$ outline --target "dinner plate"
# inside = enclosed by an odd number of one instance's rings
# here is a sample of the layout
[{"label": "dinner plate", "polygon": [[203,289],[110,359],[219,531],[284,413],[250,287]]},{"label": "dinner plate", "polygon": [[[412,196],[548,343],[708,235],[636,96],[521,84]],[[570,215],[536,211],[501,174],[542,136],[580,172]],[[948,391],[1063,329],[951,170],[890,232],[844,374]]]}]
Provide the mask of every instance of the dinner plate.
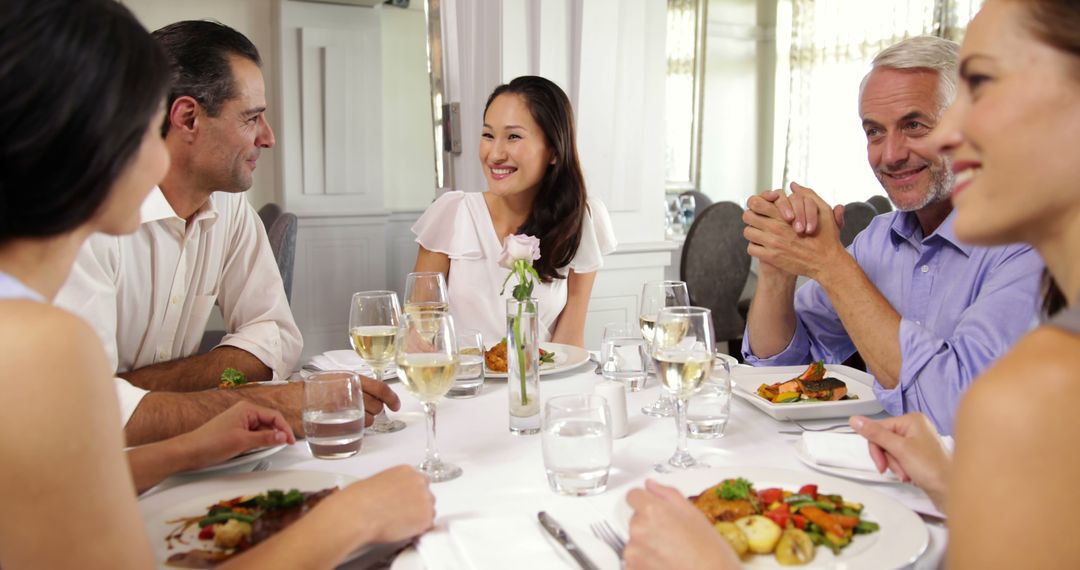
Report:
[{"label": "dinner plate", "polygon": [[[846,570],[882,570],[905,567],[913,563],[923,554],[929,543],[929,530],[917,514],[893,499],[860,484],[824,475],[773,468],[747,467],[707,468],[650,476],[661,483],[675,487],[686,496],[694,495],[728,478],[742,477],[752,482],[756,490],[778,487],[793,491],[806,484],[817,484],[821,493],[842,495],[845,500],[862,503],[866,520],[878,523],[881,530],[871,534],[854,536],[850,545],[835,556],[827,547],[816,547],[814,561],[799,568],[842,568]],[[743,563],[743,568],[752,569],[788,568],[780,565],[772,555],[752,555]],[[615,507],[615,520],[622,528],[625,537],[632,511],[625,501],[618,501]]]},{"label": "dinner plate", "polygon": [[183,472],[181,474],[188,475],[209,473],[253,463],[275,454],[285,448],[289,444],[280,444],[280,445],[256,449],[246,452],[224,462],[194,470]]},{"label": "dinner plate", "polygon": [[872,389],[873,379],[869,374],[844,365],[826,365],[827,376],[836,378],[846,383],[849,395],[857,396],[857,399],[823,402],[800,402],[775,404],[757,395],[756,390],[762,384],[770,384],[795,378],[806,370],[806,366],[764,367],[737,367],[732,369],[732,382],[735,394],[777,420],[806,420],[836,418],[845,418],[855,415],[873,415],[883,410]]},{"label": "dinner plate", "polygon": [[883,474],[871,471],[818,464],[809,453],[804,443],[801,439],[795,445],[797,458],[807,466],[824,473],[850,479],[872,483],[889,484],[901,483],[900,479],[890,471]]},{"label": "dinner plate", "polygon": [[[576,346],[557,343],[541,342],[539,348],[555,353],[554,362],[550,364],[541,364],[539,372],[541,376],[560,373],[576,368],[589,361],[589,356],[586,350]],[[485,378],[507,378],[507,372],[493,372],[485,366]]]},{"label": "dinner plate", "polygon": [[139,506],[155,555],[156,563],[159,568],[166,568],[165,563],[170,555],[189,549],[197,548],[200,542],[195,537],[199,528],[188,529],[184,535],[187,545],[178,544],[170,550],[165,539],[179,524],[167,522],[204,513],[209,506],[219,501],[241,496],[263,493],[271,489],[289,490],[294,488],[307,492],[316,491],[335,486],[342,488],[356,480],[348,475],[311,471],[263,471],[211,477],[189,484],[171,488],[155,494],[139,501]]}]

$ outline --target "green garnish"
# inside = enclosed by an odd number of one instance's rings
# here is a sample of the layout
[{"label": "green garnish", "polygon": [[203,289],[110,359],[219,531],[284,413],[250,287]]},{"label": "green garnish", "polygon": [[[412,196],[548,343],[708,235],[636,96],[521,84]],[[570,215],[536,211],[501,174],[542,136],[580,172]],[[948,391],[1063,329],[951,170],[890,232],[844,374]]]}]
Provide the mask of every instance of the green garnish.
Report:
[{"label": "green garnish", "polygon": [[751,484],[748,480],[741,478],[729,479],[722,482],[721,486],[717,489],[717,493],[722,500],[745,500],[750,499],[751,493]]},{"label": "green garnish", "polygon": [[268,491],[265,495],[260,495],[255,498],[257,505],[264,510],[271,510],[283,508],[287,508],[301,504],[304,499],[304,494],[296,489],[290,489],[287,493],[277,489]]},{"label": "green garnish", "polygon": [[221,386],[236,386],[246,384],[247,380],[244,373],[236,369],[227,366],[220,376]]},{"label": "green garnish", "polygon": [[550,351],[545,351],[540,354],[539,361],[540,363],[549,364],[554,364],[555,353]]}]

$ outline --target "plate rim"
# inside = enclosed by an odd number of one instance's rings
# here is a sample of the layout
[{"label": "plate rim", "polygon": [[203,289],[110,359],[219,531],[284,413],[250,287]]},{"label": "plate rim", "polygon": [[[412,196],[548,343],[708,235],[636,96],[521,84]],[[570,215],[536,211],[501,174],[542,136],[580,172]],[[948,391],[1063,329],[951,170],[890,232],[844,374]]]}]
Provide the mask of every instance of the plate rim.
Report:
[{"label": "plate rim", "polygon": [[[574,369],[589,361],[589,353],[586,349],[572,345],[550,342],[540,342],[540,348],[551,347],[556,347],[560,350],[571,352],[581,351],[580,360],[572,364],[568,362],[562,365],[546,368],[540,367],[540,376],[563,373]],[[488,369],[485,362],[484,371],[485,379],[489,378],[498,379],[506,379],[509,373],[503,372],[494,372]]]},{"label": "plate rim", "polygon": [[[814,483],[843,495],[872,508],[893,512],[888,518],[907,519],[903,527],[892,532],[888,541],[878,540],[875,544],[893,547],[905,541],[910,542],[911,554],[892,554],[890,559],[883,561],[880,553],[874,553],[875,547],[855,554],[849,559],[844,559],[841,566],[847,570],[891,568],[905,568],[918,561],[928,550],[930,537],[926,525],[917,513],[897,500],[866,485],[826,474],[763,466],[724,466],[662,474],[650,474],[651,478],[663,484],[676,487],[684,496],[689,492],[679,486],[680,480],[699,476],[704,479],[706,473],[718,473],[711,478],[714,484],[728,477],[745,477],[757,486],[759,481],[764,481],[768,484],[799,485]],[[613,522],[625,532],[628,528],[630,509],[625,498],[615,503],[612,515]],[[758,557],[744,562],[743,568],[773,567],[764,563],[768,558]],[[887,522],[872,516],[873,520],[885,527]],[[761,564],[755,564],[753,560],[762,560]]]},{"label": "plate rim", "polygon": [[274,446],[269,446],[257,451],[253,450],[239,455],[219,463],[201,468],[176,473],[176,475],[197,475],[211,473],[256,462],[262,459],[272,456],[281,451],[290,444],[286,443],[282,443]]}]

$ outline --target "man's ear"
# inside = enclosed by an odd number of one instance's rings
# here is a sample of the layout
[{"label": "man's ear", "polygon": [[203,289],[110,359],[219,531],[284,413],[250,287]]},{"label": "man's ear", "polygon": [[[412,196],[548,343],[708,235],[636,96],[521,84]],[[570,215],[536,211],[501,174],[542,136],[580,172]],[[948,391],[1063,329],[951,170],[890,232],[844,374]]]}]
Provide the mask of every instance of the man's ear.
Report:
[{"label": "man's ear", "polygon": [[185,137],[189,137],[194,135],[198,127],[198,123],[197,118],[200,113],[201,107],[195,99],[189,96],[181,96],[176,99],[169,110],[170,133],[175,132]]}]

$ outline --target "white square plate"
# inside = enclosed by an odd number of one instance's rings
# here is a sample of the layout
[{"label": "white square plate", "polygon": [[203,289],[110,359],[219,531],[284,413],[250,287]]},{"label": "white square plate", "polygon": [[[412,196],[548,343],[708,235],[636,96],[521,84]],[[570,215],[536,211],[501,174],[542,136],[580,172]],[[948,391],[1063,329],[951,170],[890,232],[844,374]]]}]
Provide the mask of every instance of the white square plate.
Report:
[{"label": "white square plate", "polygon": [[826,402],[803,402],[774,404],[756,394],[757,388],[762,384],[770,384],[795,378],[805,371],[808,366],[760,367],[737,367],[732,370],[733,392],[737,395],[775,419],[780,420],[807,420],[849,417],[853,415],[873,415],[883,410],[872,389],[873,379],[869,374],[844,365],[826,365],[827,377],[834,377],[846,383],[849,395],[857,396],[857,399]]}]

